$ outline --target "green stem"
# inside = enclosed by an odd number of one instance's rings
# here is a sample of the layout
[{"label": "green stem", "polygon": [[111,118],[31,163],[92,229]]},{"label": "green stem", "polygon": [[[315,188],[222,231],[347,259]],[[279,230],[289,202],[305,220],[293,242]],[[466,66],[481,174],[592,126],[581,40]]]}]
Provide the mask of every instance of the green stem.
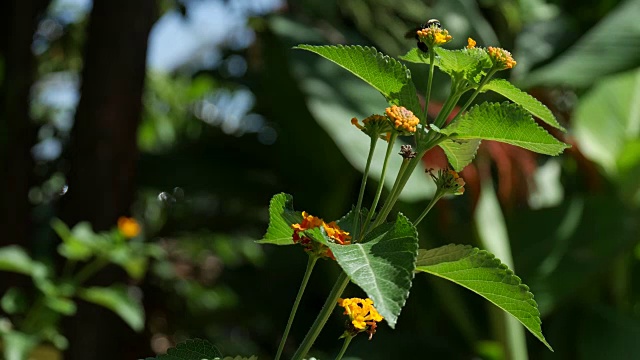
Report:
[{"label": "green stem", "polygon": [[452,123],[457,120],[460,115],[470,106],[473,101],[481,91],[481,90],[484,86],[492,77],[497,71],[494,67],[489,72],[482,80],[478,86],[467,101],[457,113],[450,123]]},{"label": "green stem", "polygon": [[462,94],[458,90],[458,84],[455,80],[451,86],[450,94],[443,105],[439,113],[434,122],[436,127],[441,128],[445,123],[447,118],[455,106],[457,102]]},{"label": "green stem", "polygon": [[371,140],[369,152],[361,184],[358,200],[355,211],[355,217],[353,229],[354,232],[353,237],[357,239],[359,227],[358,226],[359,224],[361,208],[365,190],[369,172],[372,159],[374,153],[378,138],[378,136],[371,135]]},{"label": "green stem", "polygon": [[[435,55],[433,47],[429,47],[429,54],[430,64],[428,77],[428,81],[425,99],[423,129],[427,129],[428,117],[428,108],[430,101],[432,86],[433,77],[435,64]],[[424,135],[424,131],[422,131],[420,137],[422,138]]]},{"label": "green stem", "polygon": [[281,356],[283,350],[290,330],[298,307],[307,284],[318,258],[314,256],[309,256],[305,273],[297,295],[292,308],[287,324],[276,355],[275,360],[279,360]]},{"label": "green stem", "polygon": [[292,360],[301,360],[308,352],[327,321],[330,315],[337,304],[337,301],[349,282],[349,277],[343,272],[338,278],[326,300],[324,305],[313,324],[306,335],[301,345],[293,356]]},{"label": "green stem", "polygon": [[439,192],[436,192],[426,208],[422,213],[414,222],[414,226],[418,227],[417,226],[428,213],[437,202],[444,194]]},{"label": "green stem", "polygon": [[353,338],[353,336],[346,336],[345,339],[344,343],[340,351],[335,360],[341,360],[347,349],[350,343]]},{"label": "green stem", "polygon": [[389,140],[389,141],[383,165],[382,171],[379,182],[374,199],[370,208],[367,218],[364,223],[364,226],[368,225],[372,215],[376,210],[384,185],[387,167],[391,153],[393,149],[393,146],[398,135],[398,134],[394,132]]},{"label": "green stem", "polygon": [[89,263],[76,274],[73,281],[77,286],[83,283],[100,270],[108,264],[108,260],[101,258],[97,258]]},{"label": "green stem", "polygon": [[402,164],[396,177],[396,179],[387,199],[385,202],[376,219],[376,223],[378,223],[378,219],[380,218],[380,214],[383,214],[389,206],[390,200],[398,196],[401,191],[400,186],[401,188],[401,183],[407,168],[408,168],[412,160],[404,159]]}]

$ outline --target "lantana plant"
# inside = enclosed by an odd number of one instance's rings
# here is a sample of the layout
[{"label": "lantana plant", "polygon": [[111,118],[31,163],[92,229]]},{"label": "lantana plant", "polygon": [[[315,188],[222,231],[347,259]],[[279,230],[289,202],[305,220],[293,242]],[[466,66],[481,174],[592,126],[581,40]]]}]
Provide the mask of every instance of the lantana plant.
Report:
[{"label": "lantana plant", "polygon": [[[499,72],[513,68],[517,63],[508,51],[497,47],[479,47],[473,39],[468,39],[467,48],[452,50],[441,47],[453,38],[436,20],[430,20],[424,27],[416,29],[415,37],[419,45],[400,58],[405,61],[429,66],[424,108],[420,103],[410,71],[402,63],[369,47],[355,46],[322,46],[300,45],[294,48],[315,53],[346,69],[379,91],[389,103],[389,107],[362,120],[351,119],[354,128],[370,138],[370,147],[358,197],[351,211],[336,221],[326,222],[319,217],[294,210],[291,195],[280,193],[272,198],[269,209],[270,220],[267,232],[261,243],[280,245],[300,245],[308,256],[308,264],[275,358],[279,360],[299,303],[316,262],[321,259],[335,262],[341,271],[319,314],[292,358],[300,360],[306,356],[336,306],[341,305],[348,318],[343,335],[345,343],[337,359],[341,358],[352,338],[361,332],[367,333],[370,340],[382,319],[393,329],[408,297],[415,273],[435,275],[473,291],[513,316],[552,351],[542,333],[540,315],[533,295],[515,274],[490,253],[470,246],[453,244],[431,249],[420,249],[416,226],[442,197],[464,194],[465,181],[457,174],[472,161],[482,140],[500,141],[546,155],[558,155],[569,146],[552,136],[535,122],[533,115],[552,127],[564,131],[549,109],[534,98],[505,80],[493,77]],[[450,163],[450,168],[426,170],[436,185],[435,195],[416,219],[410,219],[401,213],[392,214],[392,210],[408,180],[427,151],[437,146],[443,149]],[[434,72],[436,67],[451,78],[450,92],[437,116],[433,120],[427,117]],[[363,203],[365,189],[374,152],[379,142],[386,143],[386,153],[375,196],[368,208]],[[388,164],[392,161],[400,161],[401,165],[386,199],[379,205]],[[512,101],[499,103],[485,102],[472,105],[478,94],[488,91],[495,92]],[[351,281],[366,293],[366,299],[341,299],[342,292]],[[395,141],[406,141],[398,157],[393,152]],[[447,122],[457,105],[458,112]],[[462,105],[459,99],[469,93]]]}]

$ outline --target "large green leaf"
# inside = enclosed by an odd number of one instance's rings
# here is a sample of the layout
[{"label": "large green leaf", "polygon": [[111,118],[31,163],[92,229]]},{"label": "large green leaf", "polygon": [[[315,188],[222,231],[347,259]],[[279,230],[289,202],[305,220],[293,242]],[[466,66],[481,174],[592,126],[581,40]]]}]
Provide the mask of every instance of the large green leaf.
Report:
[{"label": "large green leaf", "polygon": [[399,213],[396,222],[384,224],[373,230],[365,237],[362,243],[343,245],[328,243],[338,263],[354,283],[361,287],[374,302],[374,306],[393,329],[408,296],[414,274],[416,254],[418,246],[418,242],[416,229],[408,219]]},{"label": "large green leaf", "polygon": [[470,246],[450,244],[439,248],[428,250],[419,249],[416,265],[416,271],[424,272],[444,278],[475,292],[518,319],[527,329],[550,349],[553,350],[542,335],[540,314],[532,294],[527,286],[510,270],[490,253]]},{"label": "large green leaf", "polygon": [[466,166],[472,162],[475,157],[481,142],[481,139],[460,140],[452,140],[448,139],[438,144],[444,151],[451,166],[458,172],[463,170]]},{"label": "large green leaf", "polygon": [[292,240],[293,230],[291,224],[300,222],[302,219],[301,214],[294,211],[292,203],[293,197],[288,194],[281,193],[276,195],[270,200],[269,213],[269,226],[263,240],[257,241],[260,243],[266,243],[280,245],[288,245],[293,244],[293,238]]},{"label": "large green leaf", "polygon": [[79,297],[86,301],[99,305],[111,310],[121,317],[131,328],[137,331],[141,331],[144,327],[145,317],[143,308],[140,302],[130,296],[125,286],[114,285],[110,287],[92,287],[85,289],[80,289],[78,293]]},{"label": "large green leaf", "polygon": [[144,360],[212,360],[222,358],[222,355],[216,347],[207,340],[199,339],[190,339],[179,344],[174,348],[170,348],[167,352],[167,354],[161,355],[154,358],[148,358]]},{"label": "large green leaf", "polygon": [[525,92],[519,89],[509,82],[503,79],[492,79],[481,89],[484,91],[491,90],[503,96],[521,106],[531,114],[539,118],[546,123],[554,127],[563,131],[566,131],[558,122],[552,112],[544,105],[532,96]]},{"label": "large green leaf", "polygon": [[480,139],[493,140],[518,146],[539,153],[550,155],[558,155],[569,146],[557,140],[537,124],[530,115],[521,107],[515,104],[507,103],[483,103],[473,107],[470,111],[461,116],[458,120],[440,131],[443,133],[449,135],[456,139]]},{"label": "large green leaf", "polygon": [[358,46],[312,46],[303,44],[294,48],[310,51],[324,57],[351,72],[369,84],[381,93],[389,103],[406,107],[419,117],[423,116],[417,95],[415,86],[411,78],[411,73],[404,65],[392,58],[379,52],[375,48]]}]

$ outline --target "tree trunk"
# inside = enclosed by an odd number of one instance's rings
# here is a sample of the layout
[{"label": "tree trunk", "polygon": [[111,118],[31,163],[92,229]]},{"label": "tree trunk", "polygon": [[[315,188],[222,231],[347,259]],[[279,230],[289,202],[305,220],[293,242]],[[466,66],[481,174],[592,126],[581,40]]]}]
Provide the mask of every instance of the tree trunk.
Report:
[{"label": "tree trunk", "polygon": [[37,27],[39,19],[46,9],[49,2],[48,0],[25,0],[21,1],[5,1],[0,6],[0,20],[2,29],[0,47],[4,63],[3,79],[0,94],[0,175],[0,185],[2,200],[0,204],[0,247],[12,244],[19,244],[28,248],[29,244],[30,213],[31,209],[28,198],[28,193],[32,178],[33,162],[30,150],[35,141],[35,130],[29,115],[30,91],[34,78],[35,59],[31,50],[33,36]]},{"label": "tree trunk", "polygon": [[[118,217],[128,213],[134,196],[135,186],[134,177],[138,154],[136,140],[137,128],[140,121],[142,108],[142,96],[145,73],[148,35],[155,18],[155,0],[95,0],[89,22],[82,77],[81,95],[71,135],[70,154],[70,171],[68,175],[68,192],[63,198],[62,213],[69,226],[81,221],[89,221],[96,231],[108,229],[115,225]],[[67,321],[65,334],[70,338],[70,346],[65,357],[70,360],[81,359],[109,360],[126,358],[127,342],[134,338],[131,330],[114,314],[90,304],[80,304],[77,315]],[[121,272],[106,271],[98,274],[95,284],[105,285],[126,280]]]}]

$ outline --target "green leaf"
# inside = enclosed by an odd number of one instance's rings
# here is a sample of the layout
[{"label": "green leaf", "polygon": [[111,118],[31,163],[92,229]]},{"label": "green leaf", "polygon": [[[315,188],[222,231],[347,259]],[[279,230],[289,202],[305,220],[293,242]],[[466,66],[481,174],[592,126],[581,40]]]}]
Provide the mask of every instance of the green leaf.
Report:
[{"label": "green leaf", "polygon": [[527,329],[551,350],[554,351],[544,338],[541,329],[540,314],[532,294],[527,286],[510,270],[489,252],[468,246],[452,244],[429,250],[419,249],[416,265],[416,270],[438,276],[453,282],[475,292],[518,319]]},{"label": "green leaf", "polygon": [[302,220],[302,216],[298,213],[294,211],[292,203],[293,197],[288,194],[281,193],[276,195],[270,200],[269,213],[269,226],[263,240],[257,241],[260,243],[264,243],[280,245],[288,245],[293,244],[293,238],[292,240],[293,230],[290,224],[298,223]]},{"label": "green leaf", "polygon": [[64,315],[69,316],[76,314],[76,306],[75,302],[67,298],[62,297],[50,294],[45,297],[44,303],[48,308],[57,312]]},{"label": "green leaf", "polygon": [[294,48],[313,52],[333,62],[349,71],[366,82],[380,92],[390,104],[401,105],[412,111],[419,118],[424,115],[418,99],[415,86],[411,78],[411,73],[404,65],[392,58],[379,52],[375,48],[358,46],[314,46],[302,44]]},{"label": "green leaf", "polygon": [[491,62],[485,50],[481,48],[449,50],[440,47],[436,47],[435,52],[439,58],[439,68],[444,72],[453,76],[460,74],[467,80],[478,83],[480,79],[480,75],[484,74],[483,69],[491,67]]},{"label": "green leaf", "polygon": [[0,333],[3,343],[3,352],[5,360],[22,360],[27,359],[32,350],[38,345],[39,339],[36,335],[30,335],[16,331],[9,331],[5,333]]},{"label": "green leaf", "polygon": [[0,300],[0,306],[5,313],[10,314],[22,314],[26,312],[28,308],[28,299],[24,291],[19,288],[11,287],[4,294]]},{"label": "green leaf", "polygon": [[362,243],[343,245],[328,243],[338,263],[355,284],[362,288],[373,301],[376,308],[392,328],[394,328],[399,314],[407,299],[414,274],[416,254],[418,246],[417,232],[412,223],[399,213],[396,222],[383,224],[366,235]]},{"label": "green leaf", "polygon": [[[430,64],[430,60],[428,54],[422,51],[417,48],[411,48],[405,55],[399,56],[399,59],[409,62],[416,63]],[[440,66],[439,57],[435,57],[435,66]]]},{"label": "green leaf", "polygon": [[481,142],[481,139],[462,140],[453,140],[447,139],[440,143],[439,145],[444,151],[451,166],[458,172],[463,170],[466,166],[472,162],[475,157]]},{"label": "green leaf", "polygon": [[140,332],[144,327],[144,309],[140,303],[129,295],[126,287],[121,285],[114,285],[110,287],[92,287],[85,289],[81,289],[78,293],[79,297],[86,301],[102,306],[114,312],[118,315],[133,329]]},{"label": "green leaf", "polygon": [[519,89],[509,82],[503,79],[491,79],[482,89],[482,91],[490,90],[502,95],[508,99],[519,105],[532,114],[551,126],[566,132],[566,129],[560,125],[551,111],[544,105],[535,98],[527,93]]},{"label": "green leaf", "polygon": [[[480,79],[480,75],[484,74],[484,69],[490,67],[491,63],[485,50],[480,48],[469,49],[449,50],[439,47],[434,50],[437,56],[434,63],[444,72],[452,76],[461,76],[470,82],[478,83]],[[409,62],[430,64],[429,56],[418,49],[414,48],[404,55],[399,58]]]},{"label": "green leaf", "polygon": [[535,122],[529,113],[516,104],[506,103],[483,103],[473,107],[456,121],[440,131],[456,139],[482,139],[497,141],[514,145],[539,153],[550,155],[557,155],[570,146],[557,140]]},{"label": "green leaf", "polygon": [[31,276],[35,278],[42,278],[46,276],[48,271],[45,265],[32,259],[20,246],[13,245],[0,248],[0,271],[5,271],[14,272]]},{"label": "green leaf", "polygon": [[222,358],[222,355],[216,347],[207,340],[199,339],[190,339],[179,344],[174,348],[170,348],[166,354],[158,356],[154,358],[148,358],[145,360],[213,360],[217,358]]}]

